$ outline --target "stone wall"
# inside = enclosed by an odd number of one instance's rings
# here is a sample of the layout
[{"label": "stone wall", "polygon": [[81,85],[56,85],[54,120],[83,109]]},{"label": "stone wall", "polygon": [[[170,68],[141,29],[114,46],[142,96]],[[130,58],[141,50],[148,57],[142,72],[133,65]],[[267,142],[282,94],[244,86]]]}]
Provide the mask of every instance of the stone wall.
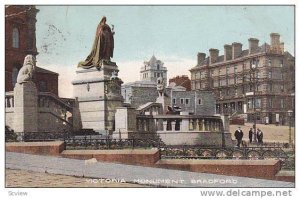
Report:
[{"label": "stone wall", "polygon": [[[175,105],[182,108],[180,110],[196,114],[197,115],[214,115],[216,112],[215,108],[216,102],[216,100],[212,92],[208,91],[173,91],[172,94],[173,105]],[[189,100],[188,104],[186,103],[186,99]],[[174,104],[174,100],[175,98],[175,102]],[[199,103],[200,101],[201,99],[201,103]]]},{"label": "stone wall", "polygon": [[60,155],[60,154],[64,149],[65,151],[65,143],[62,141],[54,141],[50,142],[17,142],[7,143],[5,144],[6,152],[13,152],[30,154],[41,155]]}]

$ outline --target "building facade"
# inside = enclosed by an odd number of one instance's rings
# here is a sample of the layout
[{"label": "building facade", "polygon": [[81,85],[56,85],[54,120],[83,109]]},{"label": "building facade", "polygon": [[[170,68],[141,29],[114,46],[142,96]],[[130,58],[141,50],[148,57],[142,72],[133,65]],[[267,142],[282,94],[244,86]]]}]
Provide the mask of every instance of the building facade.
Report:
[{"label": "building facade", "polygon": [[[35,6],[21,5],[11,5],[5,7],[5,91],[13,91],[16,81],[18,73],[23,64],[24,59],[27,54],[38,55],[36,44],[36,16],[39,11]],[[54,72],[38,67],[36,67],[36,71],[35,80],[37,87],[39,91],[47,92],[51,92],[58,95],[58,74]]]},{"label": "building facade", "polygon": [[224,55],[219,56],[219,49],[210,49],[208,58],[205,53],[198,53],[198,57],[197,65],[190,70],[191,74],[191,84],[192,90],[204,90],[213,91],[217,98],[216,111],[221,114],[225,113],[238,114],[243,114],[250,123],[256,118],[257,123],[271,123],[288,124],[288,110],[294,110],[295,104],[295,58],[288,52],[284,51],[284,44],[280,40],[280,35],[276,33],[270,33],[271,44],[267,44],[259,45],[259,40],[255,38],[248,39],[249,44],[249,48],[245,50],[242,49],[242,44],[234,42],[230,45],[224,45]]}]

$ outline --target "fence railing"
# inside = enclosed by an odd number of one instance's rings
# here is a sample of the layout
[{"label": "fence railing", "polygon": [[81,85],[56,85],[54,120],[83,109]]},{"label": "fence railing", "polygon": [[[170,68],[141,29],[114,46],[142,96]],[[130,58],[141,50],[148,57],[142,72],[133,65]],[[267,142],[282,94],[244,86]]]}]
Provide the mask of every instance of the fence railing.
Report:
[{"label": "fence railing", "polygon": [[151,139],[130,138],[126,139],[113,139],[109,137],[104,137],[101,135],[74,135],[70,133],[38,133],[34,132],[30,133],[17,133],[14,141],[23,141],[27,142],[60,140],[66,142],[66,150],[97,150],[118,149],[159,148],[161,159],[234,159],[239,160],[245,159],[249,160],[268,159],[277,159],[281,161],[283,167],[287,167],[287,169],[293,169],[294,165],[294,158],[291,157],[285,152],[284,147],[276,145],[262,145],[247,147],[207,147],[192,145],[165,145],[159,138]]}]

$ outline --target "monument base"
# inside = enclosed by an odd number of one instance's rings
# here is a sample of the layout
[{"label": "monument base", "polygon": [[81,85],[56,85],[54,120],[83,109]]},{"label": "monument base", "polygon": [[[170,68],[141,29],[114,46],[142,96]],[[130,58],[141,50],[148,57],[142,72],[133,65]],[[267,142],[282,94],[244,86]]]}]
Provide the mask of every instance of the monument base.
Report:
[{"label": "monument base", "polygon": [[38,94],[36,86],[33,82],[30,81],[25,83],[20,84],[16,83],[14,90],[14,130],[16,133],[29,132],[38,132],[38,98]]},{"label": "monument base", "polygon": [[121,84],[123,83],[118,77],[114,76],[114,72],[119,72],[117,65],[102,65],[100,70],[94,67],[89,69],[85,69],[79,68],[76,72],[76,76],[73,82],[72,81],[74,97],[78,98],[79,108],[82,124],[82,128],[92,129],[101,134],[106,135],[110,135],[115,129],[114,125],[116,108],[122,106],[123,102],[123,98],[121,94]]}]

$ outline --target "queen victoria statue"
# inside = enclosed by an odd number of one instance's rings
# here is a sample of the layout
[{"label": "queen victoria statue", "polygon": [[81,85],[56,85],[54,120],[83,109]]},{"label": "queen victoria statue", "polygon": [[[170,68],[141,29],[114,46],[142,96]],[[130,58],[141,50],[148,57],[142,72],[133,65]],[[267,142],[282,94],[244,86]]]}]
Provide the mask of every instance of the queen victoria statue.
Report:
[{"label": "queen victoria statue", "polygon": [[79,62],[78,67],[81,67],[87,69],[93,67],[100,69],[103,63],[107,64],[111,64],[110,58],[114,57],[113,56],[114,44],[114,35],[113,26],[112,29],[106,23],[106,17],[104,16],[101,20],[97,28],[95,37],[91,52],[88,56],[85,61],[83,61]]}]

